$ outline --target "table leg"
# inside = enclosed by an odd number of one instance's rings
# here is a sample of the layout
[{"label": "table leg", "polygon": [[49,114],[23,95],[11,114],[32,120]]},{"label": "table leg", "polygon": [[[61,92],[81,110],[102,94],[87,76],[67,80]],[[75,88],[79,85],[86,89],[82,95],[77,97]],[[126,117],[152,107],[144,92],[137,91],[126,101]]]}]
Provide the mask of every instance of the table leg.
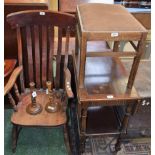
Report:
[{"label": "table leg", "polygon": [[121,140],[123,135],[124,135],[128,125],[130,114],[131,116],[133,106],[130,104],[128,104],[126,108],[126,110],[125,115],[123,119],[121,128],[120,129],[120,133],[118,137],[117,141],[115,145],[115,151],[118,152],[121,148]]},{"label": "table leg", "polygon": [[87,41],[85,36],[82,36],[82,37],[80,45],[80,62],[79,77],[79,88],[83,88],[84,87],[84,83],[85,71],[85,67],[86,57],[87,45]]},{"label": "table leg", "polygon": [[86,127],[87,113],[87,107],[82,107],[81,116],[81,124],[80,122],[81,126],[81,132],[84,133],[86,132]]},{"label": "table leg", "polygon": [[75,43],[75,54],[78,55],[79,49],[78,36],[78,32],[76,30]]},{"label": "table leg", "polygon": [[119,51],[119,49],[120,41],[115,41],[114,43],[113,52],[115,52]]},{"label": "table leg", "polygon": [[86,136],[84,135],[86,131],[86,127],[87,113],[87,107],[86,106],[84,107],[83,108],[81,103],[81,113],[80,126],[81,126],[80,129],[80,134],[81,132],[80,137],[80,153],[83,153],[85,149]]},{"label": "table leg", "polygon": [[137,49],[138,47],[137,54],[134,59],[130,73],[130,75],[128,81],[127,88],[131,89],[133,85],[135,78],[138,68],[141,57],[145,50],[145,41],[147,36],[148,35],[144,33],[142,36],[141,40],[139,41],[138,45]]}]

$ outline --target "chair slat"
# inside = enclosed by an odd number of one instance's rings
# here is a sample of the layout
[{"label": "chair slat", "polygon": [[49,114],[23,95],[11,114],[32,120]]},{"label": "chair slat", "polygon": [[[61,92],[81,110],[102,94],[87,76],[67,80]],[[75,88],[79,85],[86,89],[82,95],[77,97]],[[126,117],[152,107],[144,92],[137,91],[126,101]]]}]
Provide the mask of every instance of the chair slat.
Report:
[{"label": "chair slat", "polygon": [[[10,24],[13,29],[17,28],[18,50],[18,56],[19,64],[24,66],[24,72],[22,73],[20,78],[21,82],[22,90],[24,90],[24,78],[26,79],[25,81],[26,87],[30,87],[28,85],[29,82],[35,82],[37,88],[46,88],[46,80],[53,82],[55,89],[59,89],[62,85],[64,79],[63,72],[63,68],[64,64],[61,60],[62,48],[64,50],[66,57],[64,60],[65,64],[65,68],[67,68],[68,55],[69,34],[67,34],[66,43],[65,50],[62,46],[62,30],[68,28],[68,25],[72,29],[74,29],[76,23],[76,19],[73,15],[57,12],[49,11],[41,10],[43,11],[38,10],[30,11],[25,11],[13,13],[7,16],[7,20]],[[56,37],[54,31],[56,26],[58,29],[58,40],[56,43],[54,37]],[[21,58],[23,53],[26,57]],[[57,44],[55,48],[55,43]],[[57,49],[57,52],[54,50]],[[55,70],[56,67],[56,72]]]},{"label": "chair slat", "polygon": [[53,60],[54,48],[54,27],[52,26],[53,27],[49,26],[49,32],[48,30],[49,34],[48,32],[49,36],[48,34],[49,40],[49,54],[48,59],[49,57],[48,66],[48,80],[52,82],[53,84],[53,66],[52,68],[53,64]]},{"label": "chair slat", "polygon": [[44,25],[42,25],[42,87],[45,88],[46,88],[46,87],[47,75],[46,77],[47,73],[47,27]]},{"label": "chair slat", "polygon": [[57,89],[59,89],[60,85],[60,69],[61,57],[62,43],[62,28],[59,27],[58,32],[58,47],[56,59],[56,72],[55,87]]},{"label": "chair slat", "polygon": [[27,48],[28,62],[28,68],[29,82],[33,82],[34,80],[34,79],[33,72],[34,74],[33,69],[33,63],[32,48],[32,43],[31,30],[30,26],[26,26],[26,34]]},{"label": "chair slat", "polygon": [[[23,61],[21,60],[23,60],[22,53],[22,45],[21,34],[21,30],[18,26],[17,31],[17,37],[18,51],[18,61],[19,65],[23,65]],[[21,91],[24,92],[25,88],[24,79],[23,70],[20,75],[20,79]]]},{"label": "chair slat", "polygon": [[69,46],[70,30],[70,29],[68,26],[66,33],[66,37],[65,50],[65,58],[64,65],[64,69],[67,69],[68,62],[68,58]]},{"label": "chair slat", "polygon": [[39,26],[35,25],[34,26],[34,37],[35,51],[35,69],[36,83],[36,87],[39,88],[40,88],[41,85],[40,80],[40,55],[39,40]]}]

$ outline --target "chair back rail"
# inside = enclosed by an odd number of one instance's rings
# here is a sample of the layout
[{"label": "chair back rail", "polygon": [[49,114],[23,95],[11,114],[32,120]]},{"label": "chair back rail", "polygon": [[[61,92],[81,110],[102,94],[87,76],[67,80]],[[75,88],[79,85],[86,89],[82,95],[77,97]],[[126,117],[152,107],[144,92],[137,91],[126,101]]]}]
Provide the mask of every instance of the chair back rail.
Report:
[{"label": "chair back rail", "polygon": [[[69,14],[50,11],[40,10],[30,10],[28,11],[23,11],[12,13],[7,16],[7,20],[10,24],[12,28],[16,28],[17,30],[18,57],[18,61],[19,65],[23,65],[24,71],[21,75],[20,79],[21,83],[21,90],[24,91],[25,85],[26,83],[27,87],[29,82],[35,82],[37,88],[46,88],[46,81],[49,80],[53,82],[55,81],[54,85],[56,89],[60,88],[60,79],[61,74],[60,73],[62,49],[62,31],[65,30],[66,32],[65,50],[64,48],[65,57],[68,57],[69,38],[69,34],[72,29],[74,29],[76,22],[74,16]],[[55,38],[54,31],[55,27],[59,28],[58,29],[57,53],[56,58],[56,76],[53,80],[53,66],[54,48],[55,50],[54,43]],[[68,60],[68,58],[65,58],[64,61]],[[24,82],[24,76],[26,80]]]}]

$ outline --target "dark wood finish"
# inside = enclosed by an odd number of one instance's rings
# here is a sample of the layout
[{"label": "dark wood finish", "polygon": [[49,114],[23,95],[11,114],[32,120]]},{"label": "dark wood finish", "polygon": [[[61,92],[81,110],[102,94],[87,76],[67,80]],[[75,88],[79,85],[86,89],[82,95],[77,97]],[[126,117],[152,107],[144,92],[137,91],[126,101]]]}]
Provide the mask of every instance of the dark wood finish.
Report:
[{"label": "dark wood finish", "polygon": [[[79,126],[80,130],[79,131],[80,136],[81,148],[83,147],[86,136],[114,134],[118,134],[118,139],[115,148],[117,152],[120,148],[120,140],[122,136],[126,131],[130,115],[134,113],[140,103],[140,98],[137,92],[133,86],[134,81],[138,68],[141,56],[144,51],[144,44],[146,39],[147,31],[124,7],[120,5],[98,4],[88,4],[84,4],[77,6],[77,19],[78,17],[76,47],[81,50],[76,49],[76,55],[74,52],[74,64],[77,82],[76,83],[78,98],[79,105],[78,110],[79,110],[78,114]],[[95,134],[97,133],[92,133],[88,134],[87,131],[88,111],[90,107],[95,109],[95,108],[103,106],[119,106],[121,105],[126,107],[125,115],[121,121],[121,125],[117,132],[115,130],[112,134],[112,131]],[[87,42],[91,41],[114,41],[114,45],[112,50],[93,51],[89,52],[87,48],[88,47]],[[136,51],[134,52],[126,52],[122,53],[119,49],[120,41],[134,41],[138,41],[138,45],[135,47]],[[122,56],[133,56],[134,58],[130,73],[129,77],[119,57]],[[110,121],[108,117],[106,121]]]},{"label": "dark wood finish", "polygon": [[18,134],[18,126],[14,125],[13,124],[12,131],[12,150],[14,154],[16,149],[17,144]]},{"label": "dark wood finish", "polygon": [[119,47],[120,43],[119,41],[115,41],[114,44],[113,51],[116,52],[114,51],[119,51]]},{"label": "dark wood finish", "polygon": [[26,107],[26,112],[31,115],[36,115],[40,113],[41,113],[43,108],[41,104],[36,101],[36,96],[33,96],[33,94],[35,91],[35,83],[34,82],[30,82],[29,86],[30,84],[30,96],[29,97],[31,98],[31,102],[29,102],[29,103]]},{"label": "dark wood finish", "polygon": [[[82,148],[85,142],[82,142],[83,138],[83,136],[86,138],[85,136],[89,136],[118,134],[119,135],[120,133],[124,134],[128,123],[129,117],[131,114],[131,109],[128,113],[130,112],[130,115],[126,114],[122,122],[121,128],[114,128],[110,131],[106,126],[102,126],[104,131],[109,131],[107,132],[99,132],[96,130],[91,133],[88,129],[87,131],[87,122],[89,119],[92,120],[87,113],[89,112],[88,109],[90,106],[94,110],[99,107],[104,106],[110,106],[129,105],[129,107],[133,109],[133,105],[137,103],[138,102],[140,98],[137,93],[134,87],[130,90],[127,89],[127,77],[126,72],[122,64],[119,60],[118,58],[110,58],[108,59],[104,57],[100,58],[87,58],[86,65],[85,88],[79,89],[78,90],[79,103],[78,115],[80,122],[79,121],[81,140],[81,146]],[[119,143],[117,143],[116,148],[118,152],[118,149]],[[107,118],[107,122],[111,123],[109,119],[106,117]],[[108,96],[112,96],[113,97],[108,99]],[[104,115],[100,115],[101,118]],[[120,141],[119,139],[118,137],[118,141]],[[91,116],[94,117],[94,115]]]},{"label": "dark wood finish", "polygon": [[65,79],[66,83],[65,81],[65,87],[68,97],[73,98],[74,96],[74,95],[71,88],[71,74],[69,70],[67,68],[65,71]]},{"label": "dark wood finish", "polygon": [[[17,32],[17,38],[18,52],[18,61],[19,65],[22,65],[23,63],[23,57],[21,53],[22,53],[22,43],[21,36],[21,32],[20,28],[17,28],[16,34]],[[20,79],[21,91],[24,92],[25,86],[24,82],[24,78],[23,71],[20,75]]]},{"label": "dark wood finish", "polygon": [[28,62],[28,67],[29,81],[32,82],[33,82],[34,77],[33,76],[33,62],[32,58],[33,60],[32,53],[32,44],[31,31],[30,26],[26,26],[26,34],[27,48]]},{"label": "dark wood finish", "polygon": [[[60,126],[64,127],[65,140],[68,136],[66,132],[67,118],[66,109],[67,105],[66,102],[69,97],[73,97],[73,93],[71,87],[71,74],[68,68],[68,55],[70,30],[75,28],[76,21],[74,16],[69,14],[62,13],[43,10],[31,10],[27,11],[23,11],[10,14],[7,16],[7,20],[10,24],[12,28],[17,30],[18,52],[19,59],[19,63],[23,66],[23,70],[24,76],[26,80],[25,81],[21,75],[21,86],[24,81],[25,87],[27,82],[33,84],[30,88],[31,90],[30,94],[24,90],[17,105],[18,112],[13,113],[11,118],[11,122],[19,127],[20,126],[24,126],[31,127],[29,126],[40,127],[55,127]],[[52,82],[52,86],[51,87],[56,89],[57,93],[53,91],[53,97],[58,103],[58,110],[54,112],[49,112],[45,110],[49,102],[49,95],[45,92],[47,80]],[[32,87],[35,87],[34,82],[38,83],[35,89],[37,93],[37,95],[34,100],[36,100],[36,105],[40,105],[42,111],[35,113],[32,112],[32,103],[31,99]],[[55,56],[54,50],[56,45],[54,41],[54,27],[58,27],[58,33],[57,51]],[[67,33],[66,36],[66,40],[64,41],[65,49],[62,46],[62,30],[65,29]],[[53,77],[53,60],[56,56],[56,73],[56,77]],[[58,93],[61,93],[61,97],[58,101]],[[70,144],[66,143],[67,150],[69,150],[69,145]],[[16,88],[16,94],[18,97],[18,92]],[[69,142],[68,139],[64,141]],[[66,50],[63,53],[62,50]],[[62,59],[62,53],[64,54]],[[30,114],[36,114],[34,116]],[[25,58],[27,55],[27,59]],[[51,75],[48,73],[52,73]]]},{"label": "dark wood finish", "polygon": [[56,88],[57,90],[60,85],[60,65],[59,65],[61,60],[61,56],[62,44],[62,30],[60,27],[58,30],[58,46],[56,60],[56,78],[57,76],[56,81]]},{"label": "dark wood finish", "polygon": [[101,52],[91,52],[86,54],[87,57],[102,57],[106,56],[115,57],[130,57],[131,56],[132,57],[136,55],[137,54],[133,51],[134,52],[130,52],[124,51],[125,52],[119,51],[115,52],[115,50],[112,52],[105,52],[107,51]]},{"label": "dark wood finish", "polygon": [[[150,104],[151,100],[151,77],[150,79],[151,73],[151,69],[150,71],[151,65],[151,61],[149,60],[141,60],[139,66],[134,84],[134,86],[138,93],[140,98],[141,102],[137,108],[133,108],[136,113],[132,116],[130,118],[127,130],[127,134],[128,133],[125,137],[126,138],[133,138],[137,137],[139,138],[143,136],[150,136],[151,132],[150,120],[151,114],[151,108]],[[103,59],[101,58],[94,58],[94,62],[92,58],[88,58],[87,64],[89,69],[89,74],[93,69],[92,76],[94,72],[99,73],[100,73],[101,77],[104,71],[102,65],[106,66],[101,60]],[[87,50],[88,52],[97,51],[102,51],[105,47],[106,46],[105,42],[101,41],[99,42],[87,42]],[[128,76],[130,73],[133,61],[132,59],[123,59],[122,62]],[[103,118],[104,114],[100,113],[102,115],[98,116],[98,119],[94,119],[95,123],[99,122],[100,124],[100,120],[105,118],[110,118],[110,113],[108,117],[107,116]],[[81,104],[78,104],[79,109],[78,111],[78,115],[80,119],[81,117],[80,111],[81,107]],[[119,132],[116,127],[113,133],[119,133]],[[99,66],[98,64],[95,68],[95,62],[99,62]],[[96,78],[94,74],[94,79],[99,79],[99,74]],[[98,107],[97,110],[102,111],[101,108],[103,107]],[[71,44],[75,45],[73,38]],[[94,91],[97,93],[100,90],[98,86],[98,91]],[[91,109],[93,110],[91,111],[95,113],[95,109]],[[103,130],[107,129],[104,125]],[[89,63],[91,64],[90,69],[89,67]],[[116,106],[121,108],[123,106]],[[101,130],[102,124],[99,129],[100,130]],[[94,121],[91,121],[91,123],[94,123]],[[113,122],[106,121],[110,123],[109,124]],[[89,115],[87,118],[89,119]],[[95,71],[98,70],[98,72]],[[98,114],[97,111],[96,114]],[[107,50],[109,49],[104,49]]]},{"label": "dark wood finish", "polygon": [[48,0],[32,0],[34,1],[28,0],[5,0],[4,3],[4,55],[5,59],[8,58],[13,58],[17,59],[17,53],[18,49],[16,41],[16,31],[11,29],[9,24],[6,21],[6,16],[10,13],[19,11],[28,10],[36,10],[38,9],[43,10],[47,10],[49,5],[49,4]]},{"label": "dark wood finish", "polygon": [[42,85],[44,89],[46,86],[47,76],[46,78],[47,72],[46,74],[47,62],[47,32],[46,25],[42,25],[42,63],[41,61],[42,65]]},{"label": "dark wood finish", "polygon": [[[59,0],[58,3],[59,1],[58,10],[60,11],[69,13],[74,14],[76,14],[76,9],[77,5],[88,3],[107,3],[112,4],[116,2],[117,2],[117,0],[111,1],[113,0],[109,1],[111,0],[107,1],[101,0],[95,0],[91,1],[87,0],[69,0],[71,1],[65,0]],[[131,13],[145,28],[149,30],[151,29],[151,13],[149,12],[138,12],[139,11],[136,7],[135,9],[137,9],[137,12],[134,12],[131,11]],[[122,0],[121,2],[119,1],[120,4],[124,5]],[[77,34],[73,33],[72,36],[74,36]],[[140,4],[139,1],[138,3]]]},{"label": "dark wood finish", "polygon": [[[59,1],[58,5],[59,3],[58,7],[59,11],[66,12],[73,14],[77,13],[76,12],[76,9],[77,5],[83,4],[86,3],[105,3],[104,0],[94,0],[90,2],[89,0],[69,0],[71,1],[65,0],[59,0],[58,3]],[[149,12],[133,12],[133,13],[131,12],[134,17],[147,29],[151,29],[151,13]],[[112,1],[110,1],[108,2],[112,4]]]},{"label": "dark wood finish", "polygon": [[127,87],[130,89],[132,88],[135,78],[138,68],[141,57],[144,52],[145,48],[145,41],[147,36],[148,35],[143,33],[141,39],[138,43],[137,50],[137,54],[134,58],[134,59],[131,70],[128,81]]},{"label": "dark wood finish", "polygon": [[[13,103],[14,103],[14,100],[12,96],[11,97],[11,93],[10,95],[6,95],[12,88],[13,87],[14,87],[16,99],[19,100],[20,100],[20,99],[18,88],[16,85],[16,83],[14,83],[16,80],[22,69],[21,67],[18,67],[14,69],[16,62],[16,60],[14,59],[9,59],[8,61],[8,59],[4,61],[5,65],[4,63],[4,93],[5,107],[6,105],[6,104],[10,102],[12,107],[14,108],[12,109],[16,109]],[[10,80],[11,78],[11,82]]]},{"label": "dark wood finish", "polygon": [[118,58],[113,58],[107,57],[109,58],[103,57],[99,57],[101,58],[87,58],[87,60],[85,66],[85,81],[84,83],[85,87],[81,89],[79,89],[79,94],[81,102],[82,101],[89,101],[89,100],[94,102],[101,101],[107,101],[107,95],[108,95],[112,94],[113,96],[114,97],[109,100],[109,105],[111,101],[115,101],[116,98],[119,99],[136,99],[138,98],[137,93],[134,87],[132,89],[129,93],[125,90],[127,90],[127,77],[125,69],[121,62]]},{"label": "dark wood finish", "polygon": [[67,69],[68,63],[67,65],[68,59],[68,55],[69,45],[70,33],[70,29],[68,27],[66,34],[66,40],[65,51],[65,55],[64,66],[65,64],[64,68]]},{"label": "dark wood finish", "polygon": [[[66,123],[66,112],[62,112],[61,110],[55,113],[48,113],[44,108],[42,112],[42,113],[39,114],[34,116],[27,113],[26,110],[27,105],[31,103],[31,96],[30,94],[26,94],[21,97],[22,103],[19,103],[17,106],[18,112],[12,114],[11,121],[13,124],[17,124],[25,126],[51,126],[49,127],[61,125]],[[38,95],[36,99],[36,102],[40,103],[43,106],[41,107],[45,107],[46,104],[49,100],[48,95],[44,93],[37,92]],[[22,118],[21,116],[22,114]]]},{"label": "dark wood finish", "polygon": [[15,66],[17,61],[15,60],[17,59],[5,59],[4,62],[4,78],[8,76],[13,70]]},{"label": "dark wood finish", "polygon": [[[10,75],[13,71],[13,70],[15,67],[17,60],[15,59],[5,59],[4,62],[4,88],[6,86],[8,81],[10,77]],[[8,99],[9,98],[5,96],[5,98],[4,96],[5,102],[9,102]]]},{"label": "dark wood finish", "polygon": [[16,80],[22,71],[22,66],[18,66],[20,67],[15,68],[11,75],[10,75],[9,79],[5,85],[4,90],[4,96],[11,90],[14,85]]},{"label": "dark wood finish", "polygon": [[143,13],[132,13],[132,14],[144,27],[149,30],[151,29],[151,13],[145,13],[141,12]]},{"label": "dark wood finish", "polygon": [[[86,42],[90,40],[95,40],[118,41],[127,40],[125,41],[134,40],[138,40],[139,44],[137,52],[139,51],[143,53],[144,49],[144,42],[146,38],[147,32],[147,31],[137,20],[120,5],[109,5],[88,4],[82,5],[78,7],[77,6],[77,11],[80,30],[78,33],[79,37],[82,36],[82,40],[80,44],[81,50],[82,51],[80,55],[80,66],[79,83],[80,87],[83,87],[84,77],[84,63],[86,59],[86,54],[85,56],[86,50]],[[103,14],[107,13],[103,20],[98,19],[95,17],[99,17],[103,12]],[[133,69],[131,74],[134,78],[136,70],[136,66],[134,71]],[[124,20],[119,21],[117,21],[121,19],[119,15],[120,14],[124,15],[123,16]],[[132,82],[131,84],[131,80],[129,80],[128,87],[131,88]],[[116,35],[118,36],[113,37],[113,32],[114,32],[118,33]],[[103,11],[98,11],[94,14],[92,13],[96,10],[100,10],[100,9]],[[117,11],[118,12],[118,16],[116,18],[115,12]],[[106,12],[108,11],[108,13],[110,9],[111,11],[110,15]],[[89,20],[89,16],[91,16],[92,20]],[[142,56],[139,52],[138,57]],[[107,18],[108,22],[104,22]],[[134,61],[138,62],[138,58]],[[112,20],[113,17],[116,20]],[[86,31],[86,33],[82,32]]]},{"label": "dark wood finish", "polygon": [[[34,35],[35,49],[35,65],[36,63],[35,67],[36,73],[35,71],[36,74],[35,75],[36,77],[40,77],[40,67],[37,66],[40,66],[40,55],[39,40],[39,26],[35,25],[34,26]],[[41,83],[40,78],[37,78],[36,81],[36,86],[38,89],[41,85]],[[50,67],[49,69],[51,69]]]},{"label": "dark wood finish", "polygon": [[10,102],[11,103],[14,110],[15,112],[19,111],[17,109],[16,103],[11,94],[12,93],[8,93],[8,97]]},{"label": "dark wood finish", "polygon": [[[19,46],[18,54],[19,56],[19,62],[23,64],[24,68],[24,70],[27,66],[25,65],[27,62],[22,63],[22,54],[23,50],[28,53],[28,75],[24,75],[24,77],[28,77],[27,83],[28,82],[35,81],[39,80],[39,76],[34,77],[34,72],[38,72],[39,71],[32,69],[34,68],[34,64],[33,63],[34,57],[31,45],[32,45],[32,39],[28,33],[27,34],[27,50],[25,51],[24,46],[22,46],[22,44],[24,40],[22,40],[23,33],[21,36],[21,31],[19,30],[19,26],[20,27],[24,28],[25,25],[28,26],[28,24],[33,24],[35,25],[46,22],[45,23],[44,27],[42,27],[42,33],[40,33],[41,42],[42,42],[41,56],[42,60],[40,60],[40,64],[43,67],[38,66],[37,65],[38,69],[40,67],[41,69],[42,76],[41,77],[41,82],[44,89],[46,85],[47,76],[49,68],[48,67],[47,62],[50,63],[49,58],[48,56],[47,58],[47,49],[51,51],[53,51],[53,47],[51,45],[51,50],[48,43],[46,39],[47,39],[47,32],[45,26],[50,25],[54,26],[52,25],[58,26],[63,28],[67,28],[69,25],[71,29],[72,28],[74,24],[75,20],[74,16],[60,13],[53,12],[52,15],[50,11],[44,11],[46,10],[41,11],[37,10],[39,11],[31,11],[31,13],[28,11],[24,11],[23,14],[17,13],[8,15],[7,20],[12,24],[10,25],[14,28],[17,26],[13,23],[18,23],[17,30],[17,34]],[[61,55],[62,45],[61,41],[62,39],[61,30],[58,32],[60,32],[58,40],[58,51],[57,60],[56,83],[56,88],[60,87],[59,83],[60,79],[60,71],[59,66],[60,68]],[[46,14],[46,18],[45,19],[44,15],[40,15],[40,11]],[[33,15],[33,19],[29,20],[31,16],[32,13]],[[22,76],[21,78],[22,78],[21,84],[22,84],[24,80]],[[60,19],[58,20],[54,20],[55,18]],[[39,65],[39,63],[36,64]]]},{"label": "dark wood finish", "polygon": [[[112,107],[105,106],[105,107],[103,106],[101,107],[96,107],[96,109],[89,107],[88,110],[87,119],[88,119],[86,123],[87,127],[86,128],[86,133],[90,134],[94,134],[97,133],[95,134],[106,133],[116,133],[120,131],[118,131],[119,127],[120,127],[114,111],[114,108]],[[108,122],[107,120],[108,117]],[[96,121],[91,121],[94,120]]]},{"label": "dark wood finish", "polygon": [[14,87],[15,95],[18,101],[18,103],[21,99],[21,97],[19,91],[18,86],[15,82]]},{"label": "dark wood finish", "polygon": [[49,35],[49,47],[50,45],[49,57],[48,55],[49,59],[50,62],[48,62],[49,66],[48,65],[49,69],[48,80],[52,80],[51,81],[53,85],[54,80],[53,82],[53,70],[52,66],[53,62],[54,48],[54,27],[49,27],[49,33],[48,31]]}]

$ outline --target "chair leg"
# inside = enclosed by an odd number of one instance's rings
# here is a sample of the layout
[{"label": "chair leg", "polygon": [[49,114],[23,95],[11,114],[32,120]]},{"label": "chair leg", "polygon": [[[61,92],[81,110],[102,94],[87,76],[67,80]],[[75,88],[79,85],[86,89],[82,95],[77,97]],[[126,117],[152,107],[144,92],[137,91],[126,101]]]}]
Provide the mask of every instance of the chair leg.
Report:
[{"label": "chair leg", "polygon": [[65,144],[68,154],[68,155],[72,155],[69,142],[69,137],[67,127],[66,123],[63,128],[64,130],[64,138]]},{"label": "chair leg", "polygon": [[13,124],[12,131],[12,152],[15,153],[17,145],[17,144],[19,133],[21,130],[23,128],[17,125]]},{"label": "chair leg", "polygon": [[15,153],[17,144],[18,134],[18,126],[13,124],[12,131],[12,152]]}]

